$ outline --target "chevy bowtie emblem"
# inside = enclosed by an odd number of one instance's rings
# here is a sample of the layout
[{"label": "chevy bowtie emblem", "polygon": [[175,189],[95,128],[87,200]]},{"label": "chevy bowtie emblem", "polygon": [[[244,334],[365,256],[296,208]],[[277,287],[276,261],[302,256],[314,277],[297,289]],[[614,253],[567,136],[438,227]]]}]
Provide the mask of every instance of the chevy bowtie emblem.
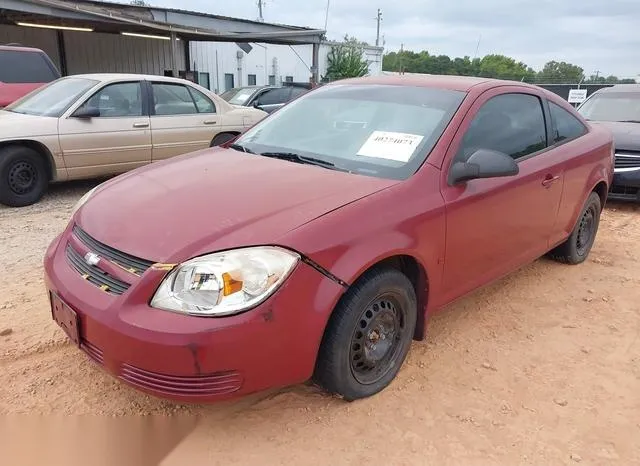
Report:
[{"label": "chevy bowtie emblem", "polygon": [[91,266],[95,266],[99,263],[100,259],[100,257],[96,254],[92,252],[87,252],[89,253],[85,254],[84,259],[87,264]]}]

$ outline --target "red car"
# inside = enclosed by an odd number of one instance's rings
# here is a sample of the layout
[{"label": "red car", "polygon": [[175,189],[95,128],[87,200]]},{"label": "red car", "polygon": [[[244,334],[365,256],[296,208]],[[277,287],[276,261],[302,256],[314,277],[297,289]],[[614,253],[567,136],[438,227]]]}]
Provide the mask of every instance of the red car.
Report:
[{"label": "red car", "polygon": [[54,318],[83,351],[119,379],[151,394],[182,401],[214,401],[312,380],[348,401],[370,396],[385,388],[396,376],[414,339],[423,339],[429,317],[448,303],[546,254],[569,264],[583,263],[592,248],[613,172],[612,134],[583,120],[569,104],[548,91],[521,83],[478,78],[434,77],[375,77],[341,81],[317,88],[274,113],[225,146],[181,156],[121,175],[95,188],[80,200],[66,230],[50,244],[45,260],[46,281],[50,294]]},{"label": "red car", "polygon": [[34,48],[9,45],[0,45],[0,108],[5,107],[34,90],[60,77],[59,71],[43,50]]}]

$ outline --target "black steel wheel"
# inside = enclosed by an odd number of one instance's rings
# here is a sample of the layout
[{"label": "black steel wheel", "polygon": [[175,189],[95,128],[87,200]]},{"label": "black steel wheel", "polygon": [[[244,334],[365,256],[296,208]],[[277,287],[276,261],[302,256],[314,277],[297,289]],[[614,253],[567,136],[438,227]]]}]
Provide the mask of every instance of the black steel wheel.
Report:
[{"label": "black steel wheel", "polygon": [[598,193],[592,192],[586,202],[579,216],[573,231],[566,241],[552,251],[551,250],[550,256],[557,261],[574,265],[584,262],[588,256],[593,245],[597,234],[601,212],[601,201]]},{"label": "black steel wheel", "polygon": [[19,146],[10,146],[0,150],[0,203],[13,207],[20,207],[35,203],[42,197],[48,185],[48,177],[45,163],[42,156],[30,148]]},{"label": "black steel wheel", "polygon": [[409,279],[395,268],[369,271],[349,289],[334,311],[327,326],[319,352],[314,376],[314,380],[329,392],[337,394],[350,401],[370,396],[383,390],[395,377],[406,357],[414,334],[418,311],[415,291]]},{"label": "black steel wheel", "polygon": [[398,358],[402,349],[401,343],[406,329],[406,312],[393,295],[389,294],[376,298],[366,309],[362,314],[353,334],[350,354],[351,370],[354,377],[360,384],[371,384],[380,380],[385,374],[394,359]]}]

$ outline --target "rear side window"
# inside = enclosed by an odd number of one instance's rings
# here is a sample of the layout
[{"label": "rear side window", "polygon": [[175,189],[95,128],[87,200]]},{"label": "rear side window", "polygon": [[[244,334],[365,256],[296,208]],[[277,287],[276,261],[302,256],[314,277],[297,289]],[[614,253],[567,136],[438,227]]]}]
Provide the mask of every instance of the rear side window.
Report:
[{"label": "rear side window", "polygon": [[154,98],[155,114],[159,116],[195,114],[199,112],[190,93],[186,86],[178,84],[168,83],[152,83]]},{"label": "rear side window", "polygon": [[16,50],[0,50],[0,82],[15,84],[24,83],[47,83],[53,81],[59,77],[42,53],[34,52],[28,52]]},{"label": "rear side window", "polygon": [[258,105],[268,105],[285,103],[289,100],[290,92],[290,88],[277,88],[268,90],[258,97]]},{"label": "rear side window", "polygon": [[544,115],[540,99],[534,95],[513,93],[500,95],[492,98],[485,103],[474,117],[464,136],[456,158],[457,161],[466,161],[477,149],[487,149],[503,152],[516,160],[546,148],[546,129]]},{"label": "rear side window", "polygon": [[554,125],[554,135],[553,142],[554,144],[562,141],[576,138],[584,135],[587,131],[586,127],[576,118],[567,111],[555,103],[549,101],[550,114]]}]

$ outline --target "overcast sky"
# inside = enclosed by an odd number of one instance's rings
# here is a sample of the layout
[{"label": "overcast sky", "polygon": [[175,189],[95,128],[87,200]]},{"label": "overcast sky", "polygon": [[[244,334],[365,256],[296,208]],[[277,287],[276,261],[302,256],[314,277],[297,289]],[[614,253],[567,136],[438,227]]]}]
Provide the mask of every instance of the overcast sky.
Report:
[{"label": "overcast sky", "polygon": [[[640,75],[640,35],[637,28],[640,17],[640,0],[330,0],[330,5],[327,32],[329,39],[339,39],[347,33],[371,44],[375,43],[377,7],[382,9],[383,17],[381,32],[384,36],[386,51],[398,50],[403,42],[405,49],[417,51],[426,49],[431,53],[473,57],[479,40],[478,56],[494,53],[509,55],[539,70],[548,60],[568,61],[583,67],[588,76],[598,69],[601,75],[615,74],[621,77],[634,77]],[[327,0],[266,0],[264,11],[265,21],[318,28],[324,28]],[[256,20],[258,13],[257,0],[149,0],[152,5],[185,9]]]}]

